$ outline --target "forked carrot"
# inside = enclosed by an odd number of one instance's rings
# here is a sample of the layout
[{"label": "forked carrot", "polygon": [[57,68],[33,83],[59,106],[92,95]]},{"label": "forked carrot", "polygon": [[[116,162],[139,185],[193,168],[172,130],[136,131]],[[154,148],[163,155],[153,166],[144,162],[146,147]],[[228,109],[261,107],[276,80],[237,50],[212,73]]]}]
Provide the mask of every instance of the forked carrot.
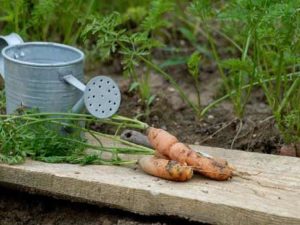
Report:
[{"label": "forked carrot", "polygon": [[145,172],[151,175],[169,180],[176,181],[186,181],[191,179],[193,174],[193,171],[191,167],[187,166],[181,165],[177,162],[173,160],[170,160],[158,158],[154,156],[145,156],[138,161],[139,165],[142,169]]},{"label": "forked carrot", "polygon": [[226,160],[214,158],[207,157],[200,154],[191,149],[184,144],[179,142],[176,137],[164,130],[151,127],[147,130],[148,134],[148,138],[153,147],[161,154],[165,156],[170,159],[175,160],[181,164],[185,163],[189,166],[193,167],[194,171],[198,172],[205,176],[215,180],[226,180],[232,177],[233,173],[233,169],[228,164]]}]

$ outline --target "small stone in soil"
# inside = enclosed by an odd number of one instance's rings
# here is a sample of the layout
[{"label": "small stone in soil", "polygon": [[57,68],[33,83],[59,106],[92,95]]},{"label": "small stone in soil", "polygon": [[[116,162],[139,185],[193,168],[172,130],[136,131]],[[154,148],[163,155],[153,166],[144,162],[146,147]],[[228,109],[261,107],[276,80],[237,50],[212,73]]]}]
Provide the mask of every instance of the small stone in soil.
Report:
[{"label": "small stone in soil", "polygon": [[162,127],[161,125],[161,129],[166,130],[167,130],[167,128],[164,124]]},{"label": "small stone in soil", "polygon": [[278,151],[278,153],[279,155],[288,156],[296,157],[296,150],[294,145],[292,144],[288,145],[285,145],[281,146],[281,147]]},{"label": "small stone in soil", "polygon": [[151,119],[154,121],[159,121],[159,117],[156,115]]},{"label": "small stone in soil", "polygon": [[262,108],[266,108],[266,104],[264,103],[259,103],[259,107]]},{"label": "small stone in soil", "polygon": [[214,119],[214,116],[212,115],[208,115],[208,119],[210,120]]},{"label": "small stone in soil", "polygon": [[171,87],[170,88],[169,86],[168,91],[172,92],[175,92],[175,89]]}]

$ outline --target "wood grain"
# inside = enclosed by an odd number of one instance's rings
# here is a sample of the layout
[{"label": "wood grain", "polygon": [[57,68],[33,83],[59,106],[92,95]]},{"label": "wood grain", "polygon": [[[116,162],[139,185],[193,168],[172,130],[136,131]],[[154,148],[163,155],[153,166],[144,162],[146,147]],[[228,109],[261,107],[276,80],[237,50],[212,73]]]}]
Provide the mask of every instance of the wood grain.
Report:
[{"label": "wood grain", "polygon": [[139,170],[129,167],[107,166],[85,166],[62,164],[49,164],[28,160],[24,165],[12,166],[0,164],[0,182],[21,186],[52,195],[58,197],[64,196],[73,199],[99,204],[103,204],[141,214],[152,215],[174,215],[192,220],[214,224],[244,224],[248,225],[267,224],[300,224],[300,159],[296,158],[245,152],[240,151],[200,146],[191,146],[194,150],[202,151],[212,155],[225,158],[241,173],[230,181],[220,182],[209,180],[197,175],[190,181],[185,183],[178,183],[159,179],[145,174]]}]

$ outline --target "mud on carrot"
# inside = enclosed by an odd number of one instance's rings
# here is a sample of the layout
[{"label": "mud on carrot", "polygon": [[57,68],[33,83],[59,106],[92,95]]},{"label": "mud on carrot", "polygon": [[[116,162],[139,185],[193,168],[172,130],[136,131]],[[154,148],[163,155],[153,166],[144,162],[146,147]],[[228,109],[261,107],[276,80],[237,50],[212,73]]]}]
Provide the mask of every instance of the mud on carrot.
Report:
[{"label": "mud on carrot", "polygon": [[164,130],[151,127],[147,131],[149,140],[152,145],[159,153],[168,158],[176,161],[182,164],[186,164],[191,167],[197,172],[209,178],[220,181],[230,179],[233,175],[233,168],[229,166],[226,160],[214,158],[207,157],[200,154],[196,152],[184,144],[179,142],[176,137]]},{"label": "mud on carrot", "polygon": [[181,165],[177,162],[173,160],[169,160],[155,157],[156,156],[145,156],[138,161],[139,166],[141,167],[143,171],[151,175],[165,179],[175,181],[186,181],[191,179],[193,175],[193,171],[191,167],[187,166]]}]

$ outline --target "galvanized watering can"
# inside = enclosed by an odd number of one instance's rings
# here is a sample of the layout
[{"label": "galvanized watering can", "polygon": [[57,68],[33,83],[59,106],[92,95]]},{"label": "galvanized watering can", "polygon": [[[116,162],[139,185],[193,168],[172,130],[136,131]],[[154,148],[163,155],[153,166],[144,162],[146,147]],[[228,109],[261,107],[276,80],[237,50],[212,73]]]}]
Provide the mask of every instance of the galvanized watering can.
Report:
[{"label": "galvanized watering can", "polygon": [[106,118],[111,116],[118,110],[121,99],[121,95],[117,84],[110,78],[106,76],[98,76],[93,78],[85,85],[83,84],[84,76],[83,70],[84,66],[84,54],[76,48],[61,44],[45,42],[28,42],[24,43],[22,39],[19,35],[13,33],[6,36],[0,36],[0,64],[0,72],[5,82],[6,104],[6,109],[8,114],[12,113],[21,106],[32,108],[37,108],[42,112],[64,112],[71,111],[76,113],[81,111],[84,107],[94,116],[100,118]]}]

